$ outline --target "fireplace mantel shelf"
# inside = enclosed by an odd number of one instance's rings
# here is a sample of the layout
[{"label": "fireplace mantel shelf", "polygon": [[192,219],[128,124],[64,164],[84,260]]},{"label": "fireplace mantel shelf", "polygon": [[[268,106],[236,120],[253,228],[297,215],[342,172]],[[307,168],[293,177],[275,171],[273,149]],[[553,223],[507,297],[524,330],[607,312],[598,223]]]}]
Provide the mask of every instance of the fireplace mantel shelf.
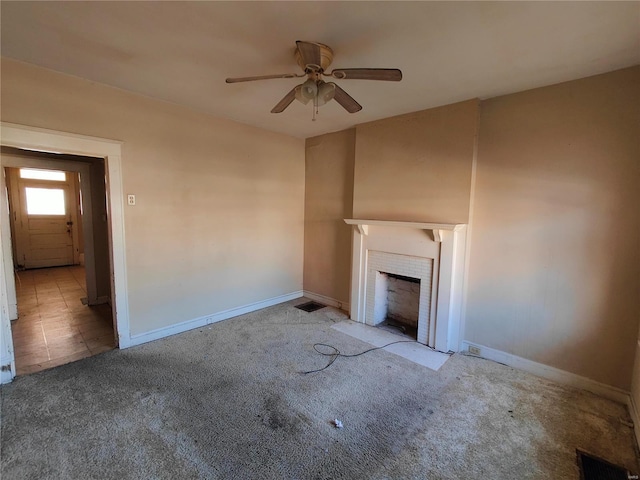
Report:
[{"label": "fireplace mantel shelf", "polygon": [[442,230],[456,231],[462,228],[465,224],[434,223],[418,222],[391,221],[379,220],[349,219],[344,219],[345,223],[355,226],[361,235],[368,235],[368,227],[372,225],[375,226],[398,227],[402,227],[426,230],[430,230],[433,232],[434,240],[440,242],[442,237]]}]

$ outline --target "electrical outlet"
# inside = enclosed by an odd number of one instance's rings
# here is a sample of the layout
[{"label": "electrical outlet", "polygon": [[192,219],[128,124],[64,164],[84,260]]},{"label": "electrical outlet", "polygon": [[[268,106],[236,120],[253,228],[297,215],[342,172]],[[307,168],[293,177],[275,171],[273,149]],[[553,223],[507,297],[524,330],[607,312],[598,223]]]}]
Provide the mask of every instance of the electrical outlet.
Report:
[{"label": "electrical outlet", "polygon": [[481,351],[480,347],[469,345],[469,346],[468,350],[470,354],[479,356],[481,355]]},{"label": "electrical outlet", "polygon": [[128,204],[128,205],[133,206],[137,203],[136,202],[135,195],[131,195],[131,194],[127,196]]}]

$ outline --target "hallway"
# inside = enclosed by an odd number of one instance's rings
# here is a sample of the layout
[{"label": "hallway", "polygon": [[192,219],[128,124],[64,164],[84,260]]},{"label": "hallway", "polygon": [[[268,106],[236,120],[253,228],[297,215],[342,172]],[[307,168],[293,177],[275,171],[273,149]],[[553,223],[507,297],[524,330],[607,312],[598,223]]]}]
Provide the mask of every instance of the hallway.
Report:
[{"label": "hallway", "polygon": [[86,297],[85,271],[82,266],[61,267],[29,270],[16,272],[16,288],[19,318],[11,323],[17,374],[21,375],[40,371],[110,350],[115,347],[111,307],[106,304],[91,307],[83,304],[81,299]]}]

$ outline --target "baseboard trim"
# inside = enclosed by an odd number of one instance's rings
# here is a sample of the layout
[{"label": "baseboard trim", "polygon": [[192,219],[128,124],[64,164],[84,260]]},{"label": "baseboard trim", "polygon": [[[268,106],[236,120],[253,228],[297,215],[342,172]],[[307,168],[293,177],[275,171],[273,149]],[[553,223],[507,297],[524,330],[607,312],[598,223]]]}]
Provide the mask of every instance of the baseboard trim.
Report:
[{"label": "baseboard trim", "polygon": [[132,335],[127,345],[129,347],[146,343],[214,323],[265,308],[302,297],[303,291],[297,291],[291,293],[282,295],[246,305],[185,321],[179,323],[140,334]]},{"label": "baseboard trim", "polygon": [[13,379],[15,375],[15,366],[14,359],[8,356],[0,358],[0,365],[5,368],[0,369],[0,384],[10,383]]},{"label": "baseboard trim", "polygon": [[13,379],[13,376],[11,370],[6,370],[8,371],[1,371],[0,374],[0,384],[6,384],[10,383]]},{"label": "baseboard trim", "polygon": [[18,319],[18,312],[17,303],[15,304],[9,304],[8,312],[9,318],[10,321]]},{"label": "baseboard trim", "polygon": [[475,343],[464,340],[462,343],[462,350],[468,352],[470,345],[480,349],[482,358],[489,359],[558,383],[582,389],[625,405],[629,404],[630,393],[621,389],[611,386],[553,367],[539,363],[511,354]]},{"label": "baseboard trim", "polygon": [[306,290],[303,291],[303,296],[315,301],[322,303],[326,305],[334,307],[342,310],[348,312],[350,311],[350,304],[346,302],[342,302],[333,298],[329,297]]}]

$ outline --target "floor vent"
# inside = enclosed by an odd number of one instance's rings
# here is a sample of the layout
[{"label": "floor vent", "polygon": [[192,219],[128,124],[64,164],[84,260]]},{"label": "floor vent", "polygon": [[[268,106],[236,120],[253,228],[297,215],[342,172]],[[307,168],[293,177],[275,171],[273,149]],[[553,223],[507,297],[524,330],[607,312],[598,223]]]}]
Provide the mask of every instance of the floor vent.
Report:
[{"label": "floor vent", "polygon": [[323,308],[326,306],[319,303],[312,301],[297,305],[295,307],[309,313]]},{"label": "floor vent", "polygon": [[632,475],[625,469],[615,465],[597,457],[588,454],[577,449],[578,465],[580,469],[580,480],[622,480],[637,479],[637,475]]}]

